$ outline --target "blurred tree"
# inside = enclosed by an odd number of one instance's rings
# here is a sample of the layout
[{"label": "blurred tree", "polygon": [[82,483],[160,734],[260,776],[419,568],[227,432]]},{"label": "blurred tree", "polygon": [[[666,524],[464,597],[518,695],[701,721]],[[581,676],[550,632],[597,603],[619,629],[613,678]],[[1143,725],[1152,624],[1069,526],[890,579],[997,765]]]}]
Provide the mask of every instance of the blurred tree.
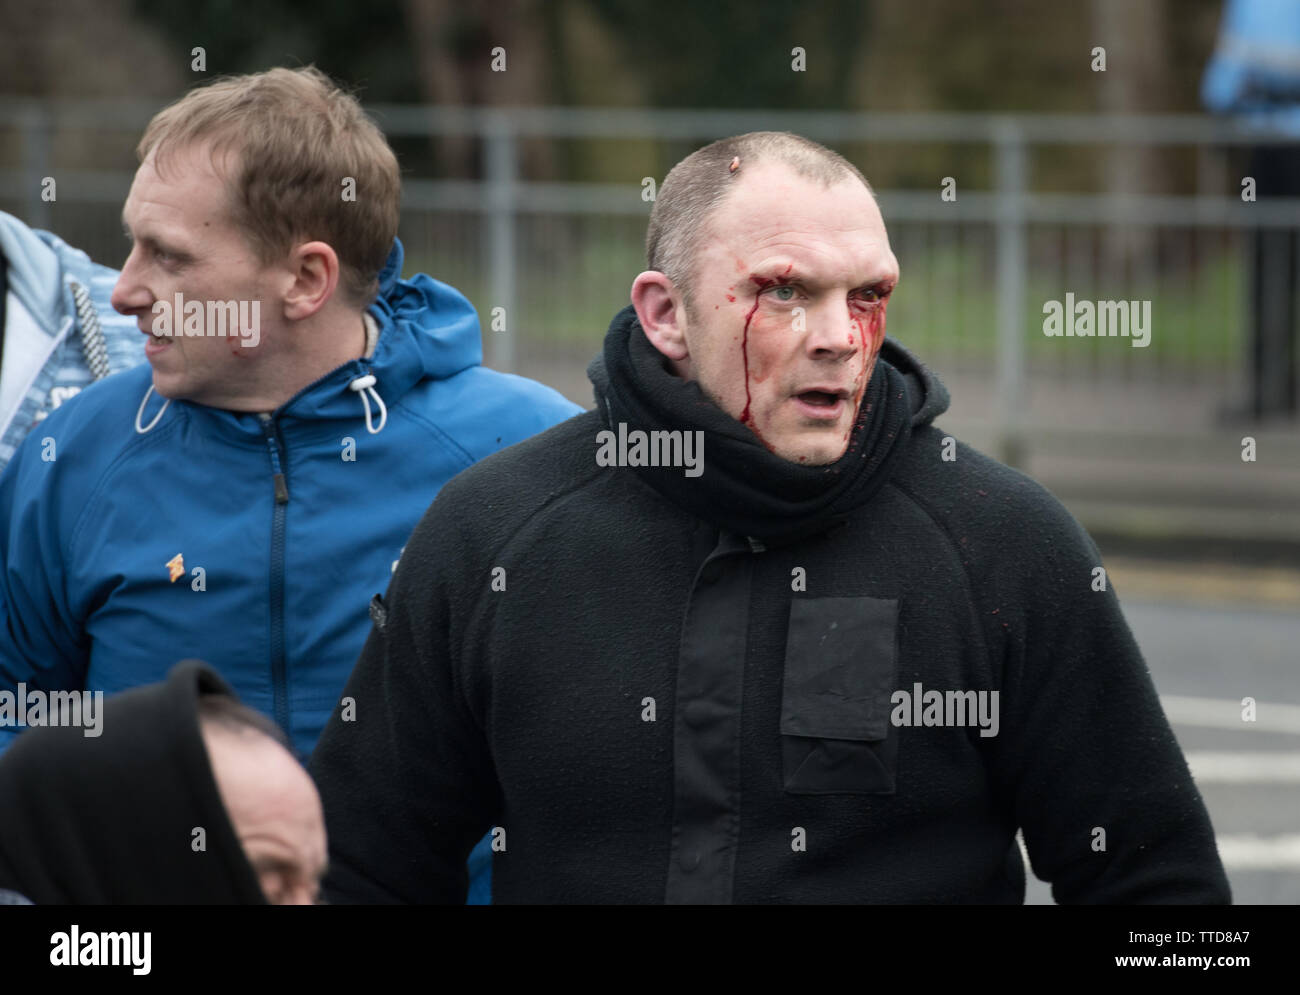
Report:
[{"label": "blurred tree", "polygon": [[[555,18],[546,14],[550,5],[533,0],[502,0],[468,7],[453,0],[405,0],[404,11],[419,72],[419,93],[425,103],[448,106],[535,106],[550,103],[553,67],[560,62]],[[438,152],[444,172],[457,177],[479,173],[471,140],[453,136],[440,140]],[[550,175],[553,171],[549,144],[530,142],[525,147],[525,171],[531,175]]]},{"label": "blurred tree", "polygon": [[[723,0],[705,5],[692,0],[588,0],[591,7],[613,30],[627,58],[628,69],[646,76],[651,104],[660,107],[844,109],[853,105],[850,83],[855,62],[861,58],[874,4],[860,0],[825,0],[820,4],[756,3],[751,0]],[[794,48],[803,49],[803,68],[796,70]]]},{"label": "blurred tree", "polygon": [[[1128,0],[1091,0],[1092,35],[1096,45],[1105,47],[1107,59],[1106,72],[1096,73],[1099,109],[1109,114],[1132,114],[1147,110],[1159,110],[1168,106],[1169,66],[1164,39],[1169,35],[1164,0],[1148,0],[1135,4]],[[1106,192],[1127,197],[1162,191],[1162,150],[1151,146],[1125,145],[1107,149],[1105,176]],[[1152,259],[1156,232],[1150,227],[1109,227],[1105,245],[1107,269],[1116,275],[1130,261]]]},{"label": "blurred tree", "polygon": [[[162,34],[134,16],[130,0],[56,0],[36,5],[27,0],[0,0],[0,95],[52,98],[156,96],[170,92],[182,78],[180,58],[170,65],[168,46]],[[152,71],[141,73],[140,66],[148,66]]]},{"label": "blurred tree", "polygon": [[[171,99],[184,83],[184,68],[162,32],[135,17],[130,0],[50,0],[36,5],[27,0],[0,0],[0,97],[35,98],[46,111],[55,102],[102,98]],[[140,135],[121,131],[72,127],[59,114],[51,114],[34,131],[0,125],[0,171],[22,169],[31,154],[57,175],[62,202],[30,211],[32,191],[19,181],[5,187],[3,207],[33,224],[55,228],[63,238],[92,252],[102,262],[118,261],[120,230],[115,211],[83,206],[65,196],[71,170],[129,170],[135,167],[134,147]]]},{"label": "blurred tree", "polygon": [[[161,29],[178,47],[177,59],[187,75],[196,78],[231,73],[253,72],[280,65],[292,66],[313,63],[329,75],[362,89],[365,100],[411,102],[418,96],[416,67],[403,19],[402,5],[396,0],[376,0],[363,6],[349,0],[211,0],[199,5],[177,4],[170,0],[134,0],[139,16]],[[190,72],[190,51],[200,45],[206,52],[207,74]]]},{"label": "blurred tree", "polygon": [[[212,0],[196,7],[160,0],[133,0],[136,13],[165,34],[183,79],[189,79],[189,49],[198,44],[207,49],[209,73],[253,71],[275,65],[313,62],[336,78],[361,86],[364,100],[476,106],[573,106],[1086,112],[1114,106],[1146,111],[1196,111],[1199,74],[1212,46],[1220,0],[1179,0],[1175,13],[1160,0],[1091,0],[1086,4],[1045,4],[1035,0],[831,0],[797,5],[769,0],[654,0],[498,0],[484,5],[446,0],[379,0],[364,6],[349,0]],[[635,171],[660,171],[686,151],[684,144],[659,143],[651,154],[626,142],[525,142],[527,176],[626,180]],[[1158,168],[1048,147],[1035,155],[1034,175],[1044,189],[1108,189],[1140,173],[1142,189],[1173,190],[1191,185],[1195,169],[1170,156]],[[883,185],[927,186],[964,156],[968,176],[984,169],[960,147],[880,145],[847,150]],[[482,166],[474,142],[396,140],[405,167],[421,174],[476,175]],[[1096,43],[1108,46],[1108,73],[1092,73],[1089,52]],[[491,50],[505,48],[509,71],[492,72]],[[793,67],[795,47],[803,49],[804,71]]]}]

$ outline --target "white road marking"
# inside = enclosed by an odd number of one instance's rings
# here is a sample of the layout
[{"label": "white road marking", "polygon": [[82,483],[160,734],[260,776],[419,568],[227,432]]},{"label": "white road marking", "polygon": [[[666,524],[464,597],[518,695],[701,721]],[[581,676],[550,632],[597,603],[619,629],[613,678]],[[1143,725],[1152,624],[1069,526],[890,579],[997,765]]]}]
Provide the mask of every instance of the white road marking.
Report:
[{"label": "white road marking", "polygon": [[1193,777],[1198,783],[1262,784],[1267,783],[1300,783],[1300,752],[1262,751],[1193,751],[1185,754]]},{"label": "white road marking", "polygon": [[[1300,705],[1256,702],[1255,721],[1242,721],[1242,700],[1162,695],[1161,702],[1171,724],[1178,726],[1279,734],[1300,735]],[[1256,750],[1252,751],[1190,751],[1186,757],[1194,779],[1201,784],[1300,784],[1300,751]],[[1300,833],[1266,836],[1250,833],[1219,835],[1216,841],[1221,860],[1228,871],[1251,871],[1300,872]],[[1028,860],[1022,837],[1016,834],[1029,875]]]},{"label": "white road marking", "polygon": [[1218,836],[1217,844],[1220,857],[1227,870],[1300,870],[1300,833],[1273,837],[1263,837],[1253,834]]},{"label": "white road marking", "polygon": [[1254,721],[1243,721],[1241,699],[1213,699],[1177,696],[1162,696],[1160,700],[1171,724],[1176,725],[1258,732],[1264,732],[1300,735],[1300,705],[1257,702]]}]

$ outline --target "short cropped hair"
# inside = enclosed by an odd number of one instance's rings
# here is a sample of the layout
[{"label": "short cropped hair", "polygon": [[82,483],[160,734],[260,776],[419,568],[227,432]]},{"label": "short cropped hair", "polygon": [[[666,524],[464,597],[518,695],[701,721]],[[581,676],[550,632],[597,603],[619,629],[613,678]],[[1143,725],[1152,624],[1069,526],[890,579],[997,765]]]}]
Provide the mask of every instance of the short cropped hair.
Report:
[{"label": "short cropped hair", "polygon": [[340,261],[340,287],[349,302],[365,308],[378,294],[378,278],[397,235],[400,194],[400,173],[396,158],[379,128],[367,117],[356,98],[340,88],[313,65],[297,69],[277,68],[256,74],[224,77],[194,89],[153,117],[136,150],[142,164],[152,151],[158,171],[169,154],[194,144],[210,142],[215,161],[217,152],[236,152],[238,165],[226,179],[233,219],[264,264],[281,257],[300,241],[320,240],[332,246]]},{"label": "short cropped hair", "polygon": [[240,734],[252,732],[264,734],[292,752],[292,748],[284,731],[273,721],[265,715],[243,704],[233,697],[223,694],[201,694],[198,700],[198,713],[200,728],[217,728]]},{"label": "short cropped hair", "polygon": [[[652,208],[646,239],[647,268],[665,273],[681,291],[689,307],[697,251],[709,218],[739,178],[759,162],[774,161],[790,167],[796,174],[827,186],[855,177],[871,192],[871,187],[859,169],[841,155],[809,139],[787,132],[753,132],[716,141],[684,158],[667,174]],[[730,168],[739,159],[736,170]]]}]

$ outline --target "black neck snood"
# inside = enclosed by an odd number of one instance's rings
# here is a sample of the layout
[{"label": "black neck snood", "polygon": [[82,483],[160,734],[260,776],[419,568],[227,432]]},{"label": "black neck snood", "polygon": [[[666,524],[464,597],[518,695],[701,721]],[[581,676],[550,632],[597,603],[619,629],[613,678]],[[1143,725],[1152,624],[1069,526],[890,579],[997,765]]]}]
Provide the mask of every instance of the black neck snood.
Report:
[{"label": "black neck snood", "polygon": [[590,363],[588,374],[595,388],[597,403],[607,427],[616,433],[621,422],[631,431],[703,431],[703,473],[697,477],[686,477],[681,467],[636,467],[646,482],[668,500],[725,530],[778,545],[819,533],[845,520],[853,510],[867,501],[888,478],[895,458],[902,452],[911,427],[909,400],[903,374],[879,356],[868,385],[845,454],[833,464],[807,467],[784,459],[769,451],[750,429],[724,412],[703,394],[697,383],[676,377],[645,335],[631,305],[615,316],[605,339],[603,352]]}]

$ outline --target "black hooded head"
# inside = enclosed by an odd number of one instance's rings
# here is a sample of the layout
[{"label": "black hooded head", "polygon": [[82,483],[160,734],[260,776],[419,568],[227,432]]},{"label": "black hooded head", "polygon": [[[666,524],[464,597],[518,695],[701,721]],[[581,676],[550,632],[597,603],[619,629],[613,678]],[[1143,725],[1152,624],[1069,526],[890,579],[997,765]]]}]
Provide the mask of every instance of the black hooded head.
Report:
[{"label": "black hooded head", "polygon": [[82,727],[39,727],[23,732],[0,760],[0,889],[19,893],[37,904],[265,904],[265,899],[223,805],[200,730],[197,705],[202,694],[234,695],[224,681],[206,665],[189,660],[174,666],[165,682],[125,691],[104,701],[101,735],[91,738]]}]

